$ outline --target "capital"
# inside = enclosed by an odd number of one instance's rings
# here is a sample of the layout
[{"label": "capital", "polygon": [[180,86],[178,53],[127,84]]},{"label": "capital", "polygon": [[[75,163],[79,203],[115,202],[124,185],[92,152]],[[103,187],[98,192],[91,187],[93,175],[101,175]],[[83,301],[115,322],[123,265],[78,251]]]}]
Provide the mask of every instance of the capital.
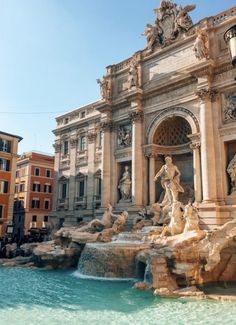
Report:
[{"label": "capital", "polygon": [[203,101],[210,100],[211,102],[215,102],[217,99],[218,95],[218,91],[216,89],[208,88],[204,88],[199,90],[196,92],[196,94],[202,102]]},{"label": "capital", "polygon": [[143,112],[139,110],[135,110],[129,113],[129,118],[133,123],[136,122],[141,121],[143,117]]}]

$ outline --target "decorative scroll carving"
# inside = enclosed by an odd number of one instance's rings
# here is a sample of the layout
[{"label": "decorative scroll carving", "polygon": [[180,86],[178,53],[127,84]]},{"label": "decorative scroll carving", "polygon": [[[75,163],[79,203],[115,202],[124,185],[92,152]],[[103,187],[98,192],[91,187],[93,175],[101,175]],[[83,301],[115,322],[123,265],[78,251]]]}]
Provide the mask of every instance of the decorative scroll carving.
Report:
[{"label": "decorative scroll carving", "polygon": [[100,86],[100,91],[102,98],[106,100],[106,101],[110,101],[111,99],[111,87],[110,83],[106,78],[104,75],[102,79],[97,79],[97,82]]},{"label": "decorative scroll carving", "polygon": [[58,143],[57,140],[53,145],[55,152],[55,153],[59,153],[61,149],[61,145],[59,141]]},{"label": "decorative scroll carving", "polygon": [[89,143],[93,143],[96,139],[97,135],[97,133],[94,129],[93,131],[89,131],[88,134],[88,139]]},{"label": "decorative scroll carving", "polygon": [[77,142],[77,138],[76,137],[72,137],[71,139],[70,137],[70,147],[72,148],[76,147]]},{"label": "decorative scroll carving", "polygon": [[132,144],[132,128],[130,124],[126,125],[122,125],[118,127],[117,134],[117,140],[118,148],[123,148],[130,147]]},{"label": "decorative scroll carving", "polygon": [[197,37],[194,44],[193,48],[196,58],[200,60],[205,59],[209,59],[209,46],[208,37],[205,31],[201,29],[198,29],[197,32]]},{"label": "decorative scroll carving", "polygon": [[195,149],[199,149],[201,145],[200,141],[198,142],[194,142],[190,144],[190,149],[195,150]]},{"label": "decorative scroll carving", "polygon": [[232,93],[234,94],[228,94],[230,95],[226,96],[226,107],[224,109],[223,117],[225,122],[231,121],[235,121],[236,119],[236,93]]},{"label": "decorative scroll carving", "polygon": [[143,34],[146,37],[148,45],[147,48],[149,52],[153,51],[155,45],[163,47],[173,42],[180,35],[187,32],[193,25],[192,20],[188,13],[197,7],[194,5],[190,5],[183,7],[180,5],[178,6],[170,1],[164,1],[162,0],[160,4],[160,8],[154,10],[156,17],[154,25],[148,24],[147,23],[146,28]]},{"label": "decorative scroll carving", "polygon": [[109,121],[104,121],[100,123],[100,129],[104,132],[108,131],[108,132],[112,131],[113,127],[113,125],[112,121],[108,120]]},{"label": "decorative scroll carving", "polygon": [[139,110],[136,110],[129,113],[129,119],[133,122],[141,121],[143,117],[143,112]]},{"label": "decorative scroll carving", "polygon": [[227,168],[227,173],[229,174],[231,181],[231,194],[236,194],[236,153],[233,158],[230,162]]},{"label": "decorative scroll carving", "polygon": [[203,101],[204,101],[208,99],[213,102],[216,101],[218,95],[218,91],[215,89],[208,88],[210,89],[204,88],[206,89],[200,89],[199,92],[198,90],[196,94],[202,102]]}]

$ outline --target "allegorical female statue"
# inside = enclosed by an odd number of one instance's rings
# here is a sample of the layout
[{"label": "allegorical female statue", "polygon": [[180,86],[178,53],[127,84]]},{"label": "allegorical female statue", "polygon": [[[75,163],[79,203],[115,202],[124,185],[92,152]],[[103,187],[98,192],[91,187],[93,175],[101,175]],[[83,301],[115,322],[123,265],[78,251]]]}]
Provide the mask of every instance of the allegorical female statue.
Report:
[{"label": "allegorical female statue", "polygon": [[161,202],[161,206],[165,207],[170,206],[174,203],[178,201],[178,196],[179,192],[184,192],[184,188],[180,185],[180,181],[179,178],[181,174],[177,166],[172,163],[172,158],[168,156],[165,159],[166,164],[162,166],[162,167],[159,172],[158,172],[154,178],[154,182],[155,181],[160,177],[161,177],[161,184],[164,189],[165,189],[165,193],[163,201]]},{"label": "allegorical female statue", "polygon": [[131,184],[132,186],[131,174],[129,170],[129,166],[125,166],[125,170],[119,182],[118,188],[120,192],[121,196],[121,198],[119,202],[131,202]]},{"label": "allegorical female statue", "polygon": [[230,162],[227,168],[227,171],[231,179],[231,194],[234,193],[235,195],[236,191],[236,153],[233,158]]}]

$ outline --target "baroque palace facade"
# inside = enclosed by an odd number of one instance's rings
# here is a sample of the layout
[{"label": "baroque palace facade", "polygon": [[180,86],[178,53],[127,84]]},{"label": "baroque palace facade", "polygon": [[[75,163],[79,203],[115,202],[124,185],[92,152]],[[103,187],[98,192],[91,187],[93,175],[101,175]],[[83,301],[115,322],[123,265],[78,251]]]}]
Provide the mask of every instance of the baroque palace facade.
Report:
[{"label": "baroque palace facade", "polygon": [[53,222],[68,225],[75,225],[82,217],[99,215],[109,203],[118,211],[127,210],[131,216],[143,208],[163,199],[163,191],[160,181],[154,182],[154,177],[163,164],[166,156],[171,156],[181,173],[180,180],[184,190],[180,197],[181,202],[193,201],[198,205],[202,228],[211,228],[224,223],[236,215],[236,83],[234,79],[236,71],[231,65],[230,58],[224,39],[224,32],[236,22],[236,6],[214,17],[208,17],[193,25],[189,12],[196,6],[181,7],[169,1],[162,1],[160,7],[154,10],[156,15],[154,24],[147,24],[144,34],[147,40],[147,48],[137,52],[130,58],[118,64],[108,66],[106,74],[102,79],[97,80],[101,88],[102,99],[96,102],[63,115],[57,118],[57,127],[54,131],[55,137],[55,182]]}]

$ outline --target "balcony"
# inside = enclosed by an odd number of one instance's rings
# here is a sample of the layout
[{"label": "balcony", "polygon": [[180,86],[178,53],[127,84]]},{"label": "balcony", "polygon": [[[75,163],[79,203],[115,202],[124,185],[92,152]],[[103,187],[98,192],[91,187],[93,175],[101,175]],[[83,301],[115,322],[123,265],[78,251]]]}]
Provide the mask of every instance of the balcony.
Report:
[{"label": "balcony", "polygon": [[57,210],[68,210],[69,206],[69,199],[67,198],[61,198],[57,200]]},{"label": "balcony", "polygon": [[86,209],[87,205],[87,198],[86,196],[83,196],[79,197],[75,197],[74,200],[74,207],[76,210],[81,209]]}]

